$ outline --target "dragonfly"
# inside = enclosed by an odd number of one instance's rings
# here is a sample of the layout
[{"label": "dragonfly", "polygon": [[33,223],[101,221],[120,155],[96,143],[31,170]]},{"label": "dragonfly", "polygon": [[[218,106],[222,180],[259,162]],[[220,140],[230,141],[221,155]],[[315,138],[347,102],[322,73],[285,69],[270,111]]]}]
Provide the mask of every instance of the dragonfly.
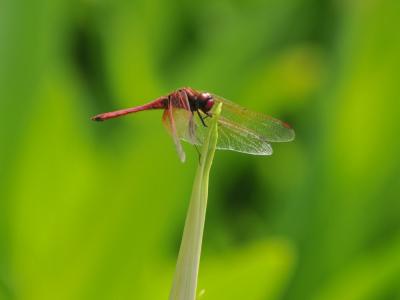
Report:
[{"label": "dragonfly", "polygon": [[93,116],[91,119],[95,121],[103,121],[142,111],[158,109],[159,110],[164,110],[162,117],[162,122],[172,137],[180,160],[184,163],[186,156],[180,141],[184,141],[196,146],[201,146],[205,140],[207,135],[207,119],[213,117],[213,108],[217,107],[217,104],[222,103],[222,109],[217,122],[218,134],[217,149],[222,150],[230,150],[255,155],[271,155],[273,152],[271,145],[272,142],[287,142],[292,141],[295,137],[295,133],[291,126],[284,122],[267,115],[249,110],[221,97],[211,93],[198,91],[189,87],[185,87],[176,90],[167,95],[158,98],[146,104],[138,106],[100,114]]}]

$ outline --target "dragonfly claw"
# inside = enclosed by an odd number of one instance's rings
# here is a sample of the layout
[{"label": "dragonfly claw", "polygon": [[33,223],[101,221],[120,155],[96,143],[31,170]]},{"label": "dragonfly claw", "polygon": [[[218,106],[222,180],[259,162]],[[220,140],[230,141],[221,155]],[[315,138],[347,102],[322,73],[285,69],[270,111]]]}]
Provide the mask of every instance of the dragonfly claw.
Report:
[{"label": "dragonfly claw", "polygon": [[204,119],[201,115],[198,109],[197,112],[197,113],[204,127],[208,127],[204,121]]}]

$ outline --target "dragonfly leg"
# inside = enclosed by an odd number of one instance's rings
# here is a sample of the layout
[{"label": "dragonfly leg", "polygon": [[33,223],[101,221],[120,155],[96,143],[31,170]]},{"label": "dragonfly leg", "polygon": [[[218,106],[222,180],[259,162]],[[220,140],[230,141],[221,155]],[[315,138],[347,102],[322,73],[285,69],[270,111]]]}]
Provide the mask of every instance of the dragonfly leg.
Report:
[{"label": "dragonfly leg", "polygon": [[204,121],[204,119],[201,115],[199,111],[200,110],[196,110],[197,113],[204,127],[208,127]]},{"label": "dragonfly leg", "polygon": [[202,120],[204,120],[210,117],[211,119],[212,115],[210,112],[205,112],[206,116],[202,118],[204,119]]},{"label": "dragonfly leg", "polygon": [[194,144],[193,146],[194,146],[198,154],[199,164],[201,161],[201,154],[199,149],[197,145]]}]

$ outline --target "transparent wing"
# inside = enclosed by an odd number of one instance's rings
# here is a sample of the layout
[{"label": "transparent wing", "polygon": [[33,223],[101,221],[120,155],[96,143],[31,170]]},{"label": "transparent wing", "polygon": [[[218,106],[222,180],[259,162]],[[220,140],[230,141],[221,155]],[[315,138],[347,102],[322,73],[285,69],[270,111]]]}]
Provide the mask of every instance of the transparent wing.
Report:
[{"label": "transparent wing", "polygon": [[182,122],[181,121],[177,123],[174,117],[174,109],[165,109],[162,118],[163,124],[172,137],[176,148],[176,150],[181,161],[181,162],[185,162],[186,156],[180,141],[180,135],[179,137],[177,126],[181,126]]},{"label": "transparent wing", "polygon": [[229,121],[222,116],[221,115],[218,124],[218,137],[217,148],[223,150],[230,150],[249,154],[258,155],[271,155],[273,151],[271,146],[268,141],[265,140],[261,137],[252,131],[245,128],[239,126]]},{"label": "transparent wing", "polygon": [[222,102],[223,104],[221,114],[221,123],[229,123],[229,126],[233,127],[237,127],[250,134],[256,136],[260,139],[269,142],[288,142],[293,140],[295,136],[294,130],[287,124],[279,120],[264,114],[252,111],[251,111],[236,104],[221,97],[214,95],[214,99],[217,103]]},{"label": "transparent wing", "polygon": [[[250,111],[218,96],[214,96],[215,101],[223,103],[221,114],[218,123],[218,134],[217,149],[224,150],[229,150],[256,155],[271,155],[272,153],[270,142],[282,142],[294,140],[294,131],[286,124],[278,120],[263,114]],[[198,115],[182,109],[175,109],[173,114],[177,129],[177,135],[183,140],[195,145],[201,145],[206,137],[207,129],[203,125]],[[203,113],[202,118],[208,118]],[[208,119],[205,119],[206,124]]]},{"label": "transparent wing", "polygon": [[[190,105],[186,93],[180,92],[169,104],[168,108],[164,110],[163,116],[162,118],[163,124],[172,137],[179,157],[181,162],[185,162],[186,156],[182,146],[180,140],[184,131],[188,125],[191,125],[190,130],[193,130],[192,114],[190,111]],[[193,135],[192,131],[190,135]]]}]

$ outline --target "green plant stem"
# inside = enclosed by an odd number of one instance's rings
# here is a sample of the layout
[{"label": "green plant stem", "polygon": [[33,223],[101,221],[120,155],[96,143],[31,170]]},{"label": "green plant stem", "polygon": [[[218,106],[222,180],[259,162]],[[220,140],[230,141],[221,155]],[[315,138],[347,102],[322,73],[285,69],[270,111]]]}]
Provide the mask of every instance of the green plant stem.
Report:
[{"label": "green plant stem", "polygon": [[169,300],[194,300],[196,297],[196,292],[202,241],[205,219],[208,194],[208,187],[209,175],[216,147],[218,137],[217,122],[223,104],[219,104],[214,111],[212,121],[209,125],[208,133],[201,150],[201,156],[194,183],[190,202],[188,210],[181,244],[173,283]]}]

